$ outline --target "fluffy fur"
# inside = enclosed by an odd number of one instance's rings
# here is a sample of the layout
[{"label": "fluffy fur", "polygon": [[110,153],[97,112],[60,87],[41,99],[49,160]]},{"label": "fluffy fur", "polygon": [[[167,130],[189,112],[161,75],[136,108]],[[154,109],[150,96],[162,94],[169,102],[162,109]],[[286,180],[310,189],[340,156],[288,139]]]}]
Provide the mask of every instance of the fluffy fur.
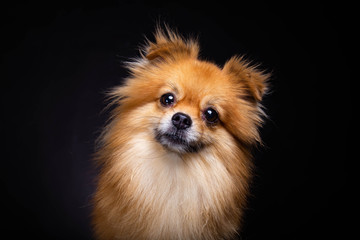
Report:
[{"label": "fluffy fur", "polygon": [[[155,42],[148,42],[139,59],[127,64],[131,74],[123,85],[113,89],[110,94],[114,108],[111,118],[100,137],[97,159],[101,166],[97,189],[94,199],[93,221],[96,237],[103,240],[116,239],[229,239],[238,233],[247,195],[252,166],[250,152],[250,147],[260,141],[258,129],[262,122],[262,112],[259,104],[266,89],[267,75],[247,63],[240,57],[233,57],[221,68],[210,62],[198,59],[199,47],[195,40],[186,40],[169,30],[155,32]],[[181,143],[174,143],[164,137],[170,129],[175,129],[170,119],[179,111],[191,117],[192,126],[182,131]],[[217,122],[209,124],[204,116],[204,111],[210,107],[217,111],[219,118]],[[170,106],[161,105],[161,96],[171,92],[175,97],[175,102]]]}]

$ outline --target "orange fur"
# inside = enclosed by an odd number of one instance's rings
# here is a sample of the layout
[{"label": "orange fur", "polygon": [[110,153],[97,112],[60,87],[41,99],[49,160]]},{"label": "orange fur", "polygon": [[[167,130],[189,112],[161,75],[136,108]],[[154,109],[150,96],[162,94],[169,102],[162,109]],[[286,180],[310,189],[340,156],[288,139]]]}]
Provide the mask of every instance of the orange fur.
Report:
[{"label": "orange fur", "polygon": [[[132,73],[124,85],[114,88],[110,94],[116,107],[113,111],[111,120],[102,133],[97,158],[102,167],[94,200],[93,223],[97,239],[228,239],[237,234],[246,200],[252,165],[250,153],[250,146],[260,141],[258,129],[262,122],[262,113],[259,103],[266,89],[267,76],[238,57],[231,58],[222,69],[212,63],[198,59],[199,46],[195,40],[186,40],[171,31],[158,30],[155,35],[155,43],[149,42],[142,57],[128,66]],[[194,152],[185,152],[169,150],[156,140],[154,130],[175,112],[184,112],[192,118],[191,130],[201,148]],[[214,125],[205,124],[203,110],[210,106],[215,108],[221,119]],[[162,94],[172,92],[176,97],[176,103],[170,107],[163,107],[159,101]]]}]

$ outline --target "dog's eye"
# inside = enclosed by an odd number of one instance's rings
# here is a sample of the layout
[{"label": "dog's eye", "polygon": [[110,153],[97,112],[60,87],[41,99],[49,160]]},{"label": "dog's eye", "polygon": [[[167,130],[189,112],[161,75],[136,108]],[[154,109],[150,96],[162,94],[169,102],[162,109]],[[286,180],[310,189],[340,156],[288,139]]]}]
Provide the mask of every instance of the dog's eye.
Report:
[{"label": "dog's eye", "polygon": [[216,110],[210,107],[205,110],[203,114],[205,119],[209,124],[213,124],[217,123],[218,119],[219,121],[219,116]]},{"label": "dog's eye", "polygon": [[175,101],[175,96],[171,93],[167,93],[163,95],[160,98],[160,102],[163,106],[168,107],[173,105]]}]

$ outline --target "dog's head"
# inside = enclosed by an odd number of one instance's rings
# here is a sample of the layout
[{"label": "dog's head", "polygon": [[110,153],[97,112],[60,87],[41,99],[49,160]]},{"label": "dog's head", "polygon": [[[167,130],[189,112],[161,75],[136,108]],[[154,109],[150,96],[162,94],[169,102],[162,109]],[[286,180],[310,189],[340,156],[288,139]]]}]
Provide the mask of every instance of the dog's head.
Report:
[{"label": "dog's head", "polygon": [[158,29],[155,35],[155,42],[149,42],[145,48],[141,58],[127,65],[132,73],[124,85],[113,90],[112,94],[115,103],[120,103],[118,109],[114,111],[114,117],[125,118],[123,127],[132,126],[134,130],[145,131],[155,141],[163,146],[167,150],[179,153],[198,152],[205,148],[220,146],[224,148],[230,148],[237,142],[244,144],[252,144],[260,140],[257,129],[261,122],[262,111],[259,104],[266,89],[266,82],[268,75],[256,69],[240,57],[233,57],[221,68],[211,62],[199,60],[198,56],[199,50],[198,43],[193,40],[186,40],[170,31],[165,32]]}]

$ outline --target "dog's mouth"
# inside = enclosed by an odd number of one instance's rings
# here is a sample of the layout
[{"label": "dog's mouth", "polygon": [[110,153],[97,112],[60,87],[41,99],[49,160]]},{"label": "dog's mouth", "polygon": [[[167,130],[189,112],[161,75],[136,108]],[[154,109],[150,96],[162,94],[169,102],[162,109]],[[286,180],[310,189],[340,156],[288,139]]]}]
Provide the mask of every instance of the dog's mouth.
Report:
[{"label": "dog's mouth", "polygon": [[155,139],[164,147],[168,150],[180,153],[193,152],[198,152],[203,146],[204,145],[199,142],[193,141],[188,140],[187,134],[188,134],[185,130],[168,131],[164,133],[163,133],[157,129],[155,131]]},{"label": "dog's mouth", "polygon": [[188,143],[185,139],[187,138],[184,138],[183,134],[177,132],[174,134],[172,134],[166,133],[162,136],[167,139],[166,140],[174,144],[185,145],[189,144]]}]

